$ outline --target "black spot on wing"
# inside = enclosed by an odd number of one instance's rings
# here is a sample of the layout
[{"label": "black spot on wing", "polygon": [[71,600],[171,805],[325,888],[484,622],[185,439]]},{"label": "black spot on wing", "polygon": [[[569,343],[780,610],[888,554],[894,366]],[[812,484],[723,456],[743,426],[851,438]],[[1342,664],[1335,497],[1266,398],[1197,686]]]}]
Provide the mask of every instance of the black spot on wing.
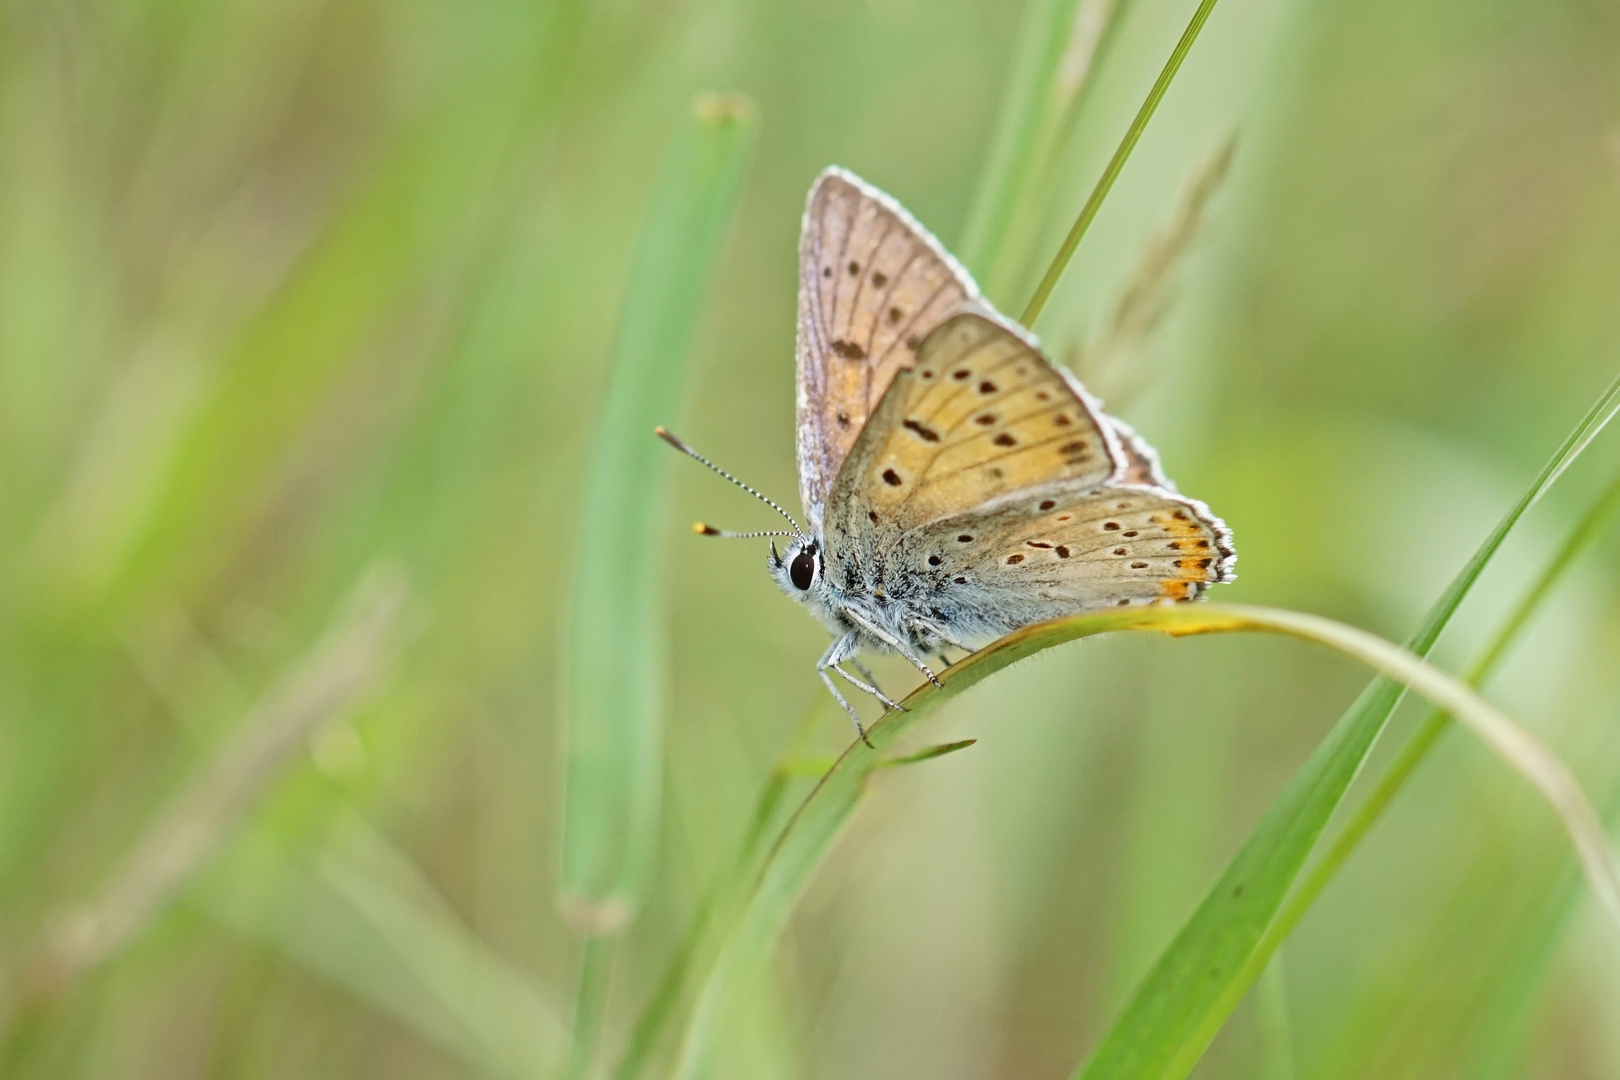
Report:
[{"label": "black spot on wing", "polygon": [[940,441],[940,434],[916,419],[908,418],[903,423],[903,427],[913,432],[925,442],[936,443]]}]

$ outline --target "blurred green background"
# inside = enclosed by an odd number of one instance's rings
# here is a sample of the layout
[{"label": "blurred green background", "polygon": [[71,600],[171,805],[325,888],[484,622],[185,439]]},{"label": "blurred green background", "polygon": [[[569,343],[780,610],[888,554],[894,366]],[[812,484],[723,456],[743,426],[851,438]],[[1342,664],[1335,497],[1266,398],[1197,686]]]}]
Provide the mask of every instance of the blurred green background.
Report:
[{"label": "blurred green background", "polygon": [[[803,194],[820,168],[838,162],[893,193],[950,246],[960,241],[1014,59],[1018,5],[914,0],[399,1],[9,2],[0,7],[0,944],[6,1077],[464,1077],[521,1074],[567,1022],[581,945],[558,912],[561,647],[593,421],[599,414],[637,232],[694,92],[741,91],[758,103],[760,126],[671,427],[764,490],[792,503],[794,255]],[[1226,1],[1215,13],[1036,329],[1163,452],[1168,472],[1233,526],[1241,579],[1221,596],[1319,611],[1400,640],[1620,364],[1620,7],[1600,0]],[[724,1051],[723,1075],[742,1077],[1061,1077],[1075,1066],[1261,814],[1366,679],[1350,663],[1287,641],[1127,636],[1052,650],[955,702],[930,738],[978,738],[970,751],[883,775],[792,921],[769,986]],[[1288,944],[1281,966],[1298,1077],[1610,1077],[1620,1074],[1620,936],[1590,909],[1555,821],[1495,759],[1453,734]],[[688,522],[772,528],[770,512],[689,463],[673,462],[670,512],[621,523],[670,573],[671,686],[662,837],[641,913],[615,956],[602,1045],[614,1061],[710,881],[737,845],[761,784],[813,708],[812,753],[836,753],[850,732],[813,673],[826,634],[768,583],[761,544],[700,541]],[[1600,807],[1620,807],[1620,542],[1611,531],[1565,584],[1489,692],[1568,759]],[[1188,0],[1123,0],[1040,207],[985,285],[1016,313],[1192,11]],[[1457,666],[1618,467],[1620,449],[1601,439],[1509,542],[1436,655]],[[1094,348],[1138,265],[1212,155],[1235,135],[1234,162],[1167,285],[1164,318],[1102,364]],[[1273,1076],[1275,1033],[1246,1002],[1198,1069],[1199,1078]],[[909,688],[910,668],[883,661],[879,678]]]}]

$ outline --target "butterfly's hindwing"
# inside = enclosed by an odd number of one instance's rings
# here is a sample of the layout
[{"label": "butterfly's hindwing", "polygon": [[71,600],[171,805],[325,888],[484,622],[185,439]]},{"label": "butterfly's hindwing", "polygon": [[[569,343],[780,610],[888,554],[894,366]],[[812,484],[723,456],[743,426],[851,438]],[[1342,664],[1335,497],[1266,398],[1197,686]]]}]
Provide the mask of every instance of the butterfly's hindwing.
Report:
[{"label": "butterfly's hindwing", "polygon": [[920,582],[913,604],[916,635],[970,647],[1034,622],[1106,607],[1196,599],[1209,584],[1230,581],[1235,557],[1227,529],[1202,504],[1163,489],[1108,485],[1068,503],[1017,502],[936,522],[906,534],[892,547],[887,576]]},{"label": "butterfly's hindwing", "polygon": [[810,192],[801,235],[798,343],[798,449],[801,495],[813,527],[819,523],[839,468],[897,372],[913,363],[913,349],[959,304],[978,295],[973,281],[927,232],[891,199],[839,169],[825,172]]},{"label": "butterfly's hindwing", "polygon": [[1174,492],[1177,486],[1164,475],[1157,453],[1130,425],[1116,417],[1106,416],[1106,420],[1113,429],[1122,453],[1124,465],[1115,481],[1140,486],[1156,486]]},{"label": "butterfly's hindwing", "polygon": [[[1059,503],[1043,510],[1046,500],[1035,505],[969,514],[935,524],[909,540],[908,547],[941,555],[939,576],[954,585],[957,575],[988,589],[1032,592],[1041,597],[1088,607],[1163,600],[1181,601],[1196,598],[1208,584],[1231,580],[1234,557],[1228,531],[1203,505],[1162,489],[1109,485],[1071,503]],[[972,545],[960,542],[962,535],[975,536]]]}]

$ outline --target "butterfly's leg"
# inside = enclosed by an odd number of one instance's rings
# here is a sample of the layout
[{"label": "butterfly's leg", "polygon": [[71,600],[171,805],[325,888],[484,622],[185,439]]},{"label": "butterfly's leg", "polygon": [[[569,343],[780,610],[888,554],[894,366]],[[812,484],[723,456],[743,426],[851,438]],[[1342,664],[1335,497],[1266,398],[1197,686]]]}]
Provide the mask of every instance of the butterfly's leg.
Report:
[{"label": "butterfly's leg", "polygon": [[889,709],[901,711],[907,711],[904,706],[886,696],[879,688],[874,685],[856,678],[837,664],[831,665],[831,670],[835,671],[851,685],[874,696]]},{"label": "butterfly's leg", "polygon": [[920,670],[930,682],[937,687],[942,685],[932,670],[928,668],[907,644],[880,627],[861,617],[851,610],[846,608],[843,613],[848,618],[857,623],[861,628],[899,653]]},{"label": "butterfly's leg", "polygon": [[951,666],[951,662],[943,650],[942,650],[935,653],[943,668],[947,668]]},{"label": "butterfly's leg", "polygon": [[868,742],[865,731],[858,714],[853,707],[841,693],[828,674],[828,668],[818,666],[818,674],[828,690],[849,715],[856,729],[858,735],[862,740]]},{"label": "butterfly's leg", "polygon": [[[821,666],[835,671],[853,686],[874,696],[888,708],[905,711],[903,707],[882,693],[872,676],[856,658],[860,645],[858,631],[851,630],[835,642],[822,659]],[[840,666],[847,660],[851,662],[870,682],[864,682],[852,676]]]},{"label": "butterfly's leg", "polygon": [[869,683],[874,687],[878,687],[877,680],[871,671],[856,657],[852,656],[849,660],[850,665]]},{"label": "butterfly's leg", "polygon": [[[836,639],[818,662],[817,673],[830,693],[849,715],[861,740],[871,746],[857,712],[841,693],[828,673],[829,669],[838,671],[837,664],[852,653],[858,646],[858,637],[856,631],[851,631],[841,637]],[[847,675],[839,671],[847,679]]]}]

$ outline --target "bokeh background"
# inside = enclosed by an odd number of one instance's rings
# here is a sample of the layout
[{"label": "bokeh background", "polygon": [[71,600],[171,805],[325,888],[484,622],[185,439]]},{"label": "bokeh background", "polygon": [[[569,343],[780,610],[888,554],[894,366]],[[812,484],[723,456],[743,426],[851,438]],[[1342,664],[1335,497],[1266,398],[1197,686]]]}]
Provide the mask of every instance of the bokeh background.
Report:
[{"label": "bokeh background", "polygon": [[[758,103],[759,133],[692,355],[686,405],[670,426],[765,490],[791,501],[794,253],[803,193],[822,166],[839,162],[893,193],[950,246],[959,242],[1013,61],[1020,5],[993,1],[435,0],[10,0],[0,7],[0,959],[7,982],[3,1074],[20,1077],[474,1077],[521,1071],[527,1038],[567,1019],[581,945],[558,911],[560,629],[577,549],[581,486],[635,241],[662,161],[699,90],[741,91]],[[1240,580],[1223,597],[1319,611],[1401,640],[1620,364],[1620,9],[1601,0],[1225,1],[1217,10],[1037,328],[1236,531]],[[1008,671],[951,705],[929,738],[978,738],[971,750],[883,775],[794,918],[767,991],[725,1051],[725,1076],[829,1078],[1064,1077],[1366,676],[1347,662],[1292,642],[1142,637],[1076,642]],[[1553,817],[1492,757],[1453,733],[1285,948],[1280,981],[1298,1077],[1604,1077],[1620,1075],[1620,935],[1593,915]],[[670,567],[672,681],[662,839],[642,912],[616,954],[602,1045],[611,1063],[711,879],[735,848],[763,780],[824,693],[812,670],[826,635],[766,580],[762,543],[700,541],[688,522],[771,528],[769,511],[678,460],[669,505],[621,524]],[[1565,755],[1600,806],[1620,806],[1620,541],[1609,531],[1537,620],[1490,693]],[[985,285],[1017,312],[1192,10],[1187,0],[1123,1],[1039,213]],[[1611,433],[1538,506],[1470,600],[1436,656],[1457,667],[1620,464]],[[1233,160],[1163,282],[1163,317],[1102,349],[1123,293],[1228,142]],[[1262,1076],[1267,1027],[1245,1002],[1198,1070],[1201,1078]],[[847,720],[822,706],[808,750],[831,754],[849,741]],[[184,869],[173,890],[149,887],[170,856]],[[879,678],[909,688],[906,666],[883,662]]]}]

